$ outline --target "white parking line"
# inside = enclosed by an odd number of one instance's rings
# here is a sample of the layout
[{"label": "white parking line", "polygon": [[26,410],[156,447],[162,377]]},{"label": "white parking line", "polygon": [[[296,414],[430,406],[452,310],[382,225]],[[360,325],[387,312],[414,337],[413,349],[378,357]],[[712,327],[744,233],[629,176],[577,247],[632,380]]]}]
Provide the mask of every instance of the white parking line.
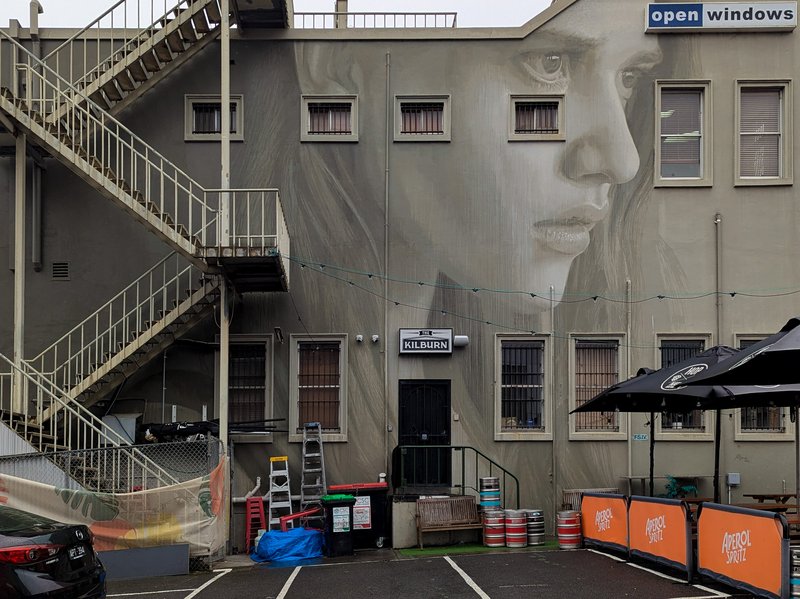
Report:
[{"label": "white parking line", "polygon": [[202,585],[196,589],[191,593],[184,598],[186,599],[191,599],[199,594],[202,590],[206,588],[212,584],[223,576],[229,573],[233,569],[229,568],[227,569],[215,570],[212,572],[219,572],[219,574]]},{"label": "white parking line", "polygon": [[126,593],[108,594],[107,596],[108,598],[117,597],[131,597],[147,595],[159,594],[163,594],[183,592],[190,592],[195,589],[187,588],[189,589],[180,589],[162,590],[156,591],[138,592]]},{"label": "white parking line", "polygon": [[275,599],[284,599],[290,588],[294,580],[298,574],[302,567],[297,565],[285,583],[283,587]]},{"label": "white parking line", "polygon": [[444,560],[448,562],[454,570],[455,569],[464,580],[476,593],[482,599],[491,599],[471,578],[467,573],[463,570],[451,559],[447,556],[444,556]]}]

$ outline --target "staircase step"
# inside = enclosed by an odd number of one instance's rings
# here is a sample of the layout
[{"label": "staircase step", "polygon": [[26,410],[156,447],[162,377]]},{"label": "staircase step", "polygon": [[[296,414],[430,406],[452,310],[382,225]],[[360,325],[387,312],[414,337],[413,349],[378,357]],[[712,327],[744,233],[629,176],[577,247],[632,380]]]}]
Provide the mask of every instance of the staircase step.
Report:
[{"label": "staircase step", "polygon": [[198,41],[198,37],[193,27],[193,23],[191,19],[189,19],[180,24],[179,29],[181,34],[185,41],[192,44]]},{"label": "staircase step", "polygon": [[166,40],[170,50],[174,54],[179,54],[185,51],[186,47],[179,31],[177,29],[167,34]]},{"label": "staircase step", "polygon": [[152,50],[148,50],[142,54],[142,63],[147,72],[156,73],[160,71],[162,67],[161,64],[155,54]]},{"label": "staircase step", "polygon": [[123,96],[117,87],[115,80],[112,79],[103,84],[102,89],[106,97],[110,100],[116,102],[122,100]]},{"label": "staircase step", "polygon": [[129,73],[133,80],[139,83],[145,82],[148,78],[147,73],[139,60],[134,60],[126,67]]},{"label": "staircase step", "polygon": [[166,42],[162,40],[156,43],[154,47],[155,53],[159,60],[163,63],[167,63],[173,61],[173,56]]},{"label": "staircase step", "polygon": [[221,13],[218,6],[217,6],[216,2],[210,2],[205,8],[205,14],[207,15],[209,22],[216,24],[220,24],[222,20]]},{"label": "staircase step", "polygon": [[137,86],[135,81],[128,70],[122,70],[115,76],[115,80],[118,86],[122,91],[129,92],[135,90]]},{"label": "staircase step", "polygon": [[204,35],[210,32],[211,30],[206,20],[205,13],[201,11],[194,14],[192,19],[194,26],[195,31],[200,34]]},{"label": "staircase step", "polygon": [[104,110],[108,110],[110,107],[110,103],[108,102],[100,89],[97,89],[89,95],[90,99]]}]

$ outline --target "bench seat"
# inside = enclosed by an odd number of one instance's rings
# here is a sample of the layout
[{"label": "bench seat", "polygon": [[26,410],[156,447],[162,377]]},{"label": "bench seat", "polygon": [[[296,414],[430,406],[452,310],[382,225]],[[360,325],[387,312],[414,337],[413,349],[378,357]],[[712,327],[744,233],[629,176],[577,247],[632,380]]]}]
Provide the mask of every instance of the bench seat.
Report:
[{"label": "bench seat", "polygon": [[483,525],[473,496],[459,496],[436,498],[421,498],[416,501],[416,515],[418,547],[423,548],[422,535],[428,532],[481,529]]}]

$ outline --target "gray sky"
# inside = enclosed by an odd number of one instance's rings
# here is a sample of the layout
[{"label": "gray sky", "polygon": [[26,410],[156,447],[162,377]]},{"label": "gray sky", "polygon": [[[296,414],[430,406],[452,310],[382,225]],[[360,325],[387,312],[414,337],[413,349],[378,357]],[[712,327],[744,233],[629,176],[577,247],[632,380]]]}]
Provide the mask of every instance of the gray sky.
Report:
[{"label": "gray sky", "polygon": [[[490,2],[483,0],[350,0],[350,12],[458,12],[458,27],[501,26],[519,26],[540,12],[550,4],[550,0],[494,0]],[[40,27],[84,27],[115,4],[119,0],[39,0],[45,11],[40,17]],[[6,27],[10,19],[18,19],[23,27],[29,24],[29,0],[0,0],[0,27]],[[333,12],[334,0],[294,0],[295,12]],[[178,0],[166,0],[168,7],[175,5]],[[154,4],[163,4],[165,0],[154,0]],[[139,0],[149,6],[151,0]]]}]

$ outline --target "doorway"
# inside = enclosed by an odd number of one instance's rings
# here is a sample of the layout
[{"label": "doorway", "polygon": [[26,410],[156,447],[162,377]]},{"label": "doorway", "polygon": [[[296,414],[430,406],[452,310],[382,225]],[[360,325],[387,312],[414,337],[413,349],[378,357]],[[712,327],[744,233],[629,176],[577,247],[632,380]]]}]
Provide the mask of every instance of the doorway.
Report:
[{"label": "doorway", "polygon": [[[449,446],[451,442],[451,380],[400,380],[399,385],[399,445],[432,446]],[[398,466],[400,487],[409,488],[450,488],[452,479],[451,468],[451,448],[429,448],[420,447],[402,450]]]}]

